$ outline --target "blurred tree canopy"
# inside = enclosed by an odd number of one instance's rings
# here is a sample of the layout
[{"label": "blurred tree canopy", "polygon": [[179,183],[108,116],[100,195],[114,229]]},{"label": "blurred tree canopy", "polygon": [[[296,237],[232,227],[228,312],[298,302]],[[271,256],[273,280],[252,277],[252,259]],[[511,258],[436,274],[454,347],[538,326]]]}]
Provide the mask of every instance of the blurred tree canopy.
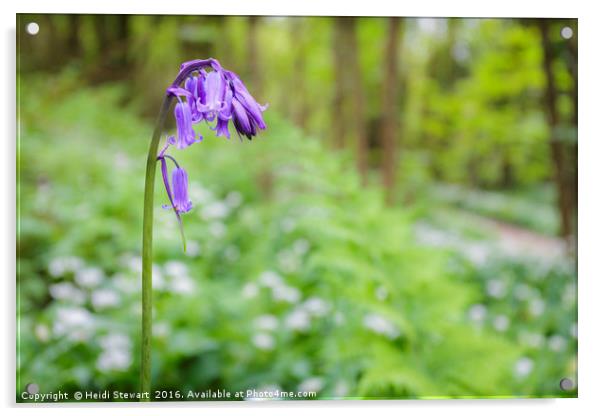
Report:
[{"label": "blurred tree canopy", "polygon": [[[27,35],[19,38],[32,53],[21,58],[21,71],[56,70],[69,65],[82,71],[89,83],[126,80],[131,90],[127,98],[138,105],[142,113],[152,117],[158,100],[179,62],[198,57],[213,56],[242,74],[261,101],[268,102],[309,132],[330,141],[335,149],[349,149],[365,181],[382,171],[384,185],[391,197],[396,192],[399,200],[408,200],[429,180],[493,189],[510,189],[548,182],[555,183],[559,214],[558,232],[567,237],[573,236],[576,211],[577,83],[576,21],[568,19],[398,19],[400,28],[389,30],[390,21],[380,18],[171,16],[85,15],[31,15],[42,24],[43,42],[33,42]],[[561,30],[570,30],[570,36],[562,37]]]}]

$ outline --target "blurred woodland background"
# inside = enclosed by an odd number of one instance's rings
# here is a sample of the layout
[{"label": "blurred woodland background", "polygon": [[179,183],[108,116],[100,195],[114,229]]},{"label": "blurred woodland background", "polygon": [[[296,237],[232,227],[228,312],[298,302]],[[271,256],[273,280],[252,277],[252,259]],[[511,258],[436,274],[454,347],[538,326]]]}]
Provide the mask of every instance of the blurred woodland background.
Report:
[{"label": "blurred woodland background", "polygon": [[[519,19],[74,15],[18,15],[19,192],[18,288],[20,318],[18,386],[37,381],[43,390],[97,388],[137,389],[139,282],[143,168],[152,125],[165,90],[185,60],[212,57],[240,75],[259,102],[268,103],[266,132],[250,143],[217,138],[204,126],[204,142],[182,156],[191,178],[191,198],[196,210],[183,219],[191,250],[182,254],[176,225],[157,203],[154,387],[160,388],[209,388],[318,391],[318,397],[392,397],[543,396],[576,395],[558,388],[561,377],[576,379],[577,54],[577,19]],[[40,24],[40,33],[32,37],[23,29],[30,20]],[[158,186],[156,199],[165,197]]]}]

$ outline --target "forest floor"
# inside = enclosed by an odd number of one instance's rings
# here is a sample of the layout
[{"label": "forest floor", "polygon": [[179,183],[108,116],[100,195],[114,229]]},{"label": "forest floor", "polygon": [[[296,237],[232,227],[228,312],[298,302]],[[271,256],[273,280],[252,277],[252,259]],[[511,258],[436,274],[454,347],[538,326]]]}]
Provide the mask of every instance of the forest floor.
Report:
[{"label": "forest floor", "polygon": [[473,218],[476,225],[483,228],[488,229],[491,233],[496,235],[496,240],[504,252],[516,256],[520,255],[543,258],[564,256],[566,251],[566,245],[563,239],[547,235],[507,222],[482,216],[477,214],[469,213]]},{"label": "forest floor", "polygon": [[445,207],[435,210],[426,218],[417,222],[414,229],[416,238],[425,245],[451,249],[462,253],[476,264],[483,264],[492,256],[501,256],[509,258],[528,258],[546,262],[567,259],[566,243],[560,238],[552,236],[509,222],[475,213],[466,209]]}]

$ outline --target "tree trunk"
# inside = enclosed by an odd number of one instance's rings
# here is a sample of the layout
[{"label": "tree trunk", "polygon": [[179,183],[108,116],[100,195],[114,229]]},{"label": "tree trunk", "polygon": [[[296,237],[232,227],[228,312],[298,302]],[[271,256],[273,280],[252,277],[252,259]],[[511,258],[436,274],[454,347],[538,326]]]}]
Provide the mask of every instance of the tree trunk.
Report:
[{"label": "tree trunk", "polygon": [[[295,124],[303,129],[306,127],[308,108],[307,110],[305,87],[306,60],[304,44],[297,44],[294,53],[294,59],[292,71],[292,91],[297,91],[296,99],[290,101],[291,106],[290,111]],[[292,19],[291,28],[291,36],[294,43],[303,42],[304,36],[304,21],[302,17],[297,17]]]},{"label": "tree trunk", "polygon": [[398,119],[399,114],[398,107],[398,92],[399,76],[398,64],[400,41],[400,33],[401,19],[392,16],[389,20],[389,25],[384,58],[385,60],[384,66],[385,70],[382,94],[382,123],[381,127],[382,155],[382,180],[385,190],[386,201],[388,205],[394,202],[395,189],[396,163]]},{"label": "tree trunk", "polygon": [[70,14],[68,20],[69,24],[68,33],[68,38],[67,42],[69,51],[72,56],[76,58],[80,57],[81,53],[80,44],[80,35],[79,31],[80,23],[82,16],[74,14]]},{"label": "tree trunk", "polygon": [[345,114],[346,96],[346,73],[348,69],[345,64],[345,47],[346,49],[345,27],[347,23],[347,19],[342,17],[334,18],[333,39],[334,81],[333,114],[332,115],[332,141],[333,145],[336,149],[340,149],[345,146],[347,133],[347,126]]},{"label": "tree trunk", "polygon": [[557,101],[558,93],[553,72],[553,64],[554,58],[553,47],[550,39],[549,32],[548,21],[542,18],[539,23],[543,53],[543,68],[547,82],[544,95],[544,104],[550,130],[549,146],[554,172],[554,179],[557,190],[557,204],[560,216],[561,224],[560,234],[568,241],[573,232],[572,215],[571,186],[569,181],[567,181],[567,166],[563,144],[558,135],[558,127],[560,123],[560,117],[557,106]]},{"label": "tree trunk", "polygon": [[339,17],[335,19],[333,48],[335,64],[335,87],[333,109],[333,130],[334,136],[333,143],[336,148],[342,148],[351,143],[351,138],[355,140],[354,145],[356,156],[356,164],[364,185],[367,181],[368,163],[368,147],[367,126],[364,105],[364,93],[358,54],[357,33],[357,17]]},{"label": "tree trunk", "polygon": [[260,71],[259,58],[259,51],[257,35],[259,19],[259,16],[250,16],[248,23],[247,50],[248,53],[247,60],[252,87],[250,89],[255,97],[261,102],[263,95],[262,75]]},{"label": "tree trunk", "polygon": [[348,51],[349,62],[347,63],[350,76],[350,92],[352,105],[351,109],[352,113],[350,118],[355,129],[356,143],[356,165],[364,186],[367,182],[368,164],[368,143],[366,117],[365,113],[364,104],[365,99],[364,95],[360,64],[358,55],[357,32],[356,26],[357,18],[350,18],[347,25]]}]

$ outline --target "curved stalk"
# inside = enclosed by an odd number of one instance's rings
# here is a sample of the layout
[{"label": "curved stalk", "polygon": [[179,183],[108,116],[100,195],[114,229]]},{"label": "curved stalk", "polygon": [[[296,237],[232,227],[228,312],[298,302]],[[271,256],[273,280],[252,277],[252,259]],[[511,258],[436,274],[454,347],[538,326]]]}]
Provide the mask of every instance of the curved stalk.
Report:
[{"label": "curved stalk", "polygon": [[[151,366],[152,320],[152,250],[153,228],[154,194],[155,178],[158,148],[166,117],[174,97],[170,90],[179,88],[180,84],[192,73],[204,67],[210,67],[216,70],[222,69],[219,64],[214,58],[203,60],[194,60],[182,64],[179,73],[165,95],[153,133],[149,149],[146,166],[143,217],[142,255],[142,331],[140,376],[141,382],[140,390],[143,395],[141,401],[151,401]],[[179,221],[184,247],[186,247],[181,221]]]},{"label": "curved stalk", "polygon": [[141,354],[141,392],[148,396],[141,400],[150,401],[151,389],[151,353],[152,331],[152,250],[153,228],[154,191],[157,153],[163,127],[170,106],[173,99],[172,95],[165,95],[150,143],[146,166],[144,199],[143,218],[142,261],[142,331]]}]

